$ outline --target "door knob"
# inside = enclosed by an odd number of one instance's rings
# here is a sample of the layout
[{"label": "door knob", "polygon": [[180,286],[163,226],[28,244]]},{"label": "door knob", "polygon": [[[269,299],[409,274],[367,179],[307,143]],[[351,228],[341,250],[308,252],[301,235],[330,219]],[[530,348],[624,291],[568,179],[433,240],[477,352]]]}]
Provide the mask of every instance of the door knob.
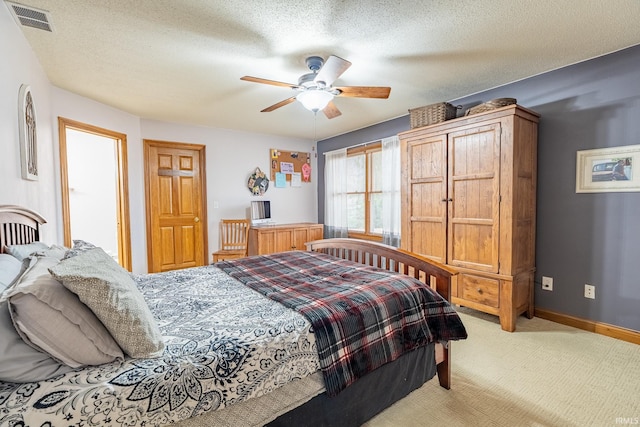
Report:
[{"label": "door knob", "polygon": [[197,224],[200,220],[199,217],[195,217],[194,220]]}]

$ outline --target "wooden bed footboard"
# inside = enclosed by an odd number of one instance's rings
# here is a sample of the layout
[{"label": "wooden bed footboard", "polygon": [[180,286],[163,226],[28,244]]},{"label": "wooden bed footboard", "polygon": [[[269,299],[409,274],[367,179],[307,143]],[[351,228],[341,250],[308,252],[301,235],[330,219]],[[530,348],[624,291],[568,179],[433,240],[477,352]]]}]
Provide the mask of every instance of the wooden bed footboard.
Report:
[{"label": "wooden bed footboard", "polygon": [[[387,270],[401,273],[411,276],[428,285],[449,302],[451,301],[451,288],[456,285],[458,271],[447,266],[414,253],[372,241],[346,238],[333,238],[313,241],[306,243],[307,250],[320,252],[341,258]],[[450,343],[446,346],[438,344],[436,350],[437,371],[440,385],[449,390],[451,381],[450,358],[451,347]]]}]

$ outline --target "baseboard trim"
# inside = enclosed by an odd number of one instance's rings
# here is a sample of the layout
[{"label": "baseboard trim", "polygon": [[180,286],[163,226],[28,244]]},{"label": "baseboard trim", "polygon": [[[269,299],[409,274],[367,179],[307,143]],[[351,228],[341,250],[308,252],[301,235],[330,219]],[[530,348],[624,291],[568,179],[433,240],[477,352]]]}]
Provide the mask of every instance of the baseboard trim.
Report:
[{"label": "baseboard trim", "polygon": [[534,308],[534,315],[537,317],[580,329],[600,334],[636,344],[640,344],[640,332],[612,325],[606,323],[596,322],[552,311],[538,308]]}]

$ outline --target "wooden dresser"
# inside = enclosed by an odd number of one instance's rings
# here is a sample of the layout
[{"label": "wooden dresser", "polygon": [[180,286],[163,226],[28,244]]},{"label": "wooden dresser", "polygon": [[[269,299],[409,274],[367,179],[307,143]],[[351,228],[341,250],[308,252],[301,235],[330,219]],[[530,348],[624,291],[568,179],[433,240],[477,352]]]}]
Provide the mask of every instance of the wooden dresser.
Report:
[{"label": "wooden dresser", "polygon": [[248,255],[260,255],[293,250],[306,250],[305,243],[314,240],[322,239],[323,235],[323,224],[309,223],[296,223],[292,224],[268,225],[250,228],[248,242]]},{"label": "wooden dresser", "polygon": [[535,233],[538,114],[516,104],[487,112],[451,120],[401,133],[402,189],[402,248],[431,258],[455,268],[461,273],[452,292],[452,303],[499,316],[502,329],[514,332],[518,315],[525,313],[530,319],[533,315],[533,285],[535,266]]}]

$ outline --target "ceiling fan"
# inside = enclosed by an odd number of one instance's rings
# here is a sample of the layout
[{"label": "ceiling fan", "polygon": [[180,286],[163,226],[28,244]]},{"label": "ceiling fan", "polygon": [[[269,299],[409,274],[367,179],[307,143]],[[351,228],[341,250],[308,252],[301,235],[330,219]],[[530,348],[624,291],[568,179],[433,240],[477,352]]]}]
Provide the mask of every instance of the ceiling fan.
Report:
[{"label": "ceiling fan", "polygon": [[297,100],[301,102],[305,108],[316,113],[321,109],[329,120],[342,114],[333,102],[333,97],[349,97],[385,99],[389,97],[391,87],[353,86],[332,86],[333,82],[338,78],[351,66],[351,62],[331,54],[326,61],[321,56],[311,56],[305,59],[306,64],[311,72],[303,75],[298,80],[298,84],[293,84],[249,76],[241,77],[241,80],[289,88],[298,91],[298,94],[265,108],[260,112],[270,112]]}]

